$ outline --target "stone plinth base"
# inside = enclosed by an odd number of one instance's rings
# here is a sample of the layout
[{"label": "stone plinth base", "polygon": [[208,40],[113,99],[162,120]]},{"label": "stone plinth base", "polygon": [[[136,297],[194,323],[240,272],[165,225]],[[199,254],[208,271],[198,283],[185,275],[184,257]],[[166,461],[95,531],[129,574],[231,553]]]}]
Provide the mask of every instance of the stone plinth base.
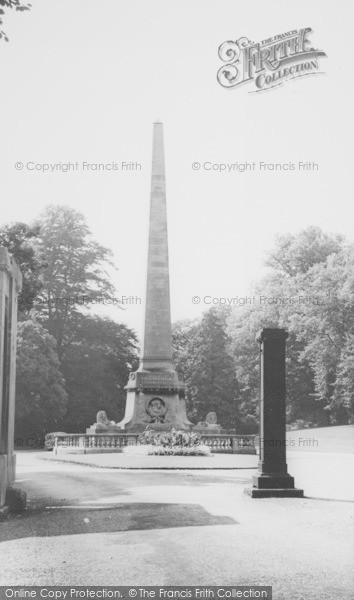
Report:
[{"label": "stone plinth base", "polygon": [[295,488],[289,489],[279,489],[281,488],[273,489],[266,489],[250,488],[246,488],[245,493],[253,498],[260,498],[283,497],[304,497],[304,491],[300,489]]},{"label": "stone plinth base", "polygon": [[5,501],[7,506],[9,506],[10,512],[21,513],[26,509],[27,500],[27,496],[25,492],[17,488],[9,487],[6,492],[6,497]]},{"label": "stone plinth base", "polygon": [[0,522],[5,520],[8,517],[9,513],[21,513],[25,511],[26,507],[27,500],[27,496],[25,492],[17,488],[10,487],[6,489],[5,500],[5,504],[0,507]]},{"label": "stone plinth base", "polygon": [[9,507],[7,506],[4,506],[0,507],[0,522],[6,520],[7,517],[9,513]]},{"label": "stone plinth base", "polygon": [[150,470],[154,471],[165,470],[218,470],[233,471],[236,478],[244,481],[245,474],[249,469],[256,470],[257,466],[257,462],[256,457],[252,456],[218,453],[213,454],[209,456],[149,456],[133,455],[125,453],[101,453],[56,455],[48,452],[41,458],[47,462],[55,461],[76,464],[83,464],[105,469],[120,470]]},{"label": "stone plinth base", "polygon": [[252,480],[254,488],[263,489],[294,489],[294,478],[287,474],[282,475],[282,474],[277,475],[275,474],[269,475],[260,474],[253,476]]},{"label": "stone plinth base", "polygon": [[254,498],[285,497],[303,497],[304,491],[294,487],[294,478],[286,473],[284,474],[268,474],[270,475],[259,474],[252,477],[253,487],[245,490],[247,494]]},{"label": "stone plinth base", "polygon": [[[136,432],[121,432],[116,434],[65,434],[56,436],[54,450],[54,454],[72,454],[76,453],[81,454],[111,452],[121,452],[127,446],[137,446],[140,433]],[[254,435],[218,434],[211,434],[205,435],[201,434],[202,443],[210,447],[211,453],[250,454],[256,454],[254,443]],[[154,427],[148,426],[158,431],[166,431],[166,426],[161,424],[154,424]]]},{"label": "stone plinth base", "polygon": [[108,447],[95,447],[91,448],[81,447],[63,447],[59,446],[53,450],[53,454],[57,455],[80,454],[84,455],[89,454],[117,453],[122,453],[124,448],[120,447],[116,447],[112,448]]}]

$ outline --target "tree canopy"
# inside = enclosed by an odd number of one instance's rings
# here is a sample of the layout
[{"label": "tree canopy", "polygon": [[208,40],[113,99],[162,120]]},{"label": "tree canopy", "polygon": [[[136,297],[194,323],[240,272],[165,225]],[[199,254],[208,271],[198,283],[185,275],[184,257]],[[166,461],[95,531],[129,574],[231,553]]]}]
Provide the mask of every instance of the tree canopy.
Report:
[{"label": "tree canopy", "polygon": [[[319,228],[311,227],[295,235],[285,235],[278,238],[267,260],[268,272],[251,290],[252,303],[227,309],[210,308],[199,320],[177,322],[172,330],[176,368],[185,375],[187,416],[195,423],[204,419],[209,411],[216,412],[221,425],[242,432],[256,432],[258,427],[259,355],[255,336],[262,327],[279,327],[288,329],[287,354],[287,422],[303,426],[353,422],[354,364],[354,248],[340,236],[325,234]],[[19,301],[19,318],[16,432],[42,435],[48,428],[81,432],[93,422],[97,411],[104,410],[116,421],[123,417],[126,396],[124,389],[130,370],[137,367],[137,339],[134,332],[121,323],[94,315],[88,308],[101,298],[113,300],[116,292],[110,281],[108,271],[112,267],[111,252],[93,239],[83,216],[73,209],[63,206],[49,206],[33,224],[15,223],[0,228],[0,244],[7,247],[19,265],[24,277],[23,292]]]},{"label": "tree canopy", "polygon": [[[227,414],[226,405],[231,410],[239,431],[245,432],[257,431],[259,391],[259,353],[255,337],[262,327],[286,328],[290,334],[287,343],[287,420],[289,424],[301,426],[337,424],[353,422],[354,362],[354,254],[353,245],[348,244],[342,236],[325,234],[317,227],[310,227],[296,235],[292,234],[279,237],[267,259],[268,273],[250,292],[251,302],[233,307],[228,313],[220,309],[213,309],[199,321],[177,323],[174,337],[176,357],[181,370],[185,372],[190,416],[198,416],[212,407],[218,413]],[[233,408],[228,398],[238,398]],[[227,378],[222,368],[228,372]]]},{"label": "tree canopy", "polygon": [[70,342],[72,325],[82,311],[82,307],[90,307],[95,302],[102,298],[113,299],[114,287],[110,282],[106,269],[108,266],[112,267],[110,250],[94,241],[82,214],[66,206],[48,206],[41,215],[36,224],[39,229],[35,244],[35,251],[43,266],[39,275],[40,289],[34,303],[48,329],[57,341],[57,351],[61,359],[66,346]]},{"label": "tree canopy", "polygon": [[[3,17],[5,14],[5,9],[15,10],[21,12],[29,10],[31,8],[31,4],[27,3],[21,2],[21,0],[0,0],[0,26],[4,25],[3,24]],[[2,30],[0,30],[0,40],[2,39],[7,42],[9,41],[7,34]]]},{"label": "tree canopy", "polygon": [[89,309],[100,300],[114,299],[115,288],[110,281],[107,269],[112,267],[110,250],[99,244],[93,239],[82,214],[66,206],[48,206],[34,224],[15,223],[0,228],[0,244],[4,245],[14,257],[23,274],[23,290],[19,300],[19,314],[20,318],[18,350],[16,433],[22,435],[39,436],[51,429],[56,429],[81,432],[92,423],[98,410],[106,410],[115,420],[123,417],[125,397],[124,389],[130,370],[136,362],[137,339],[135,333],[124,325],[93,314]]},{"label": "tree canopy", "polygon": [[49,431],[58,430],[65,415],[68,396],[65,387],[65,383],[56,351],[56,341],[41,324],[37,322],[35,318],[29,318],[18,324],[17,349],[16,411],[16,436],[26,439],[38,440]]},{"label": "tree canopy", "polygon": [[277,242],[268,262],[271,269],[268,275],[255,286],[254,293],[256,302],[250,306],[234,308],[228,322],[228,331],[232,338],[232,347],[240,386],[245,386],[252,398],[257,398],[256,380],[249,386],[250,381],[246,366],[250,359],[256,333],[262,327],[284,327],[288,329],[287,358],[288,420],[317,424],[341,423],[350,421],[354,415],[349,400],[353,382],[351,378],[351,347],[354,325],[353,246],[348,244],[339,236],[327,236],[318,228],[312,227],[295,236],[284,236]]},{"label": "tree canopy", "polygon": [[213,308],[206,313],[198,324],[183,322],[175,325],[173,339],[177,361],[177,368],[183,372],[186,385],[187,407],[189,418],[196,423],[200,420],[205,420],[206,414],[210,411],[217,412],[218,420],[224,427],[236,427],[236,419],[237,383],[235,373],[234,363],[228,349],[230,340],[225,331],[222,313]]}]

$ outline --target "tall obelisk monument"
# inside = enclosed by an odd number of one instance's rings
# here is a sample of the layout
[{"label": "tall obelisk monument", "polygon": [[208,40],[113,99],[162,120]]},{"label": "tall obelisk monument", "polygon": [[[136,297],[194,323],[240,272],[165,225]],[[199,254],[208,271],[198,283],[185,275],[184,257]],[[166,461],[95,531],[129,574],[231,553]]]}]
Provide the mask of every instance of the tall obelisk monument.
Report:
[{"label": "tall obelisk monument", "polygon": [[154,370],[159,369],[173,371],[172,360],[172,338],[170,306],[169,266],[166,203],[166,196],[163,127],[162,122],[156,121],[154,124],[150,207],[148,259],[145,316],[143,347],[143,355],[141,359],[141,370]]},{"label": "tall obelisk monument", "polygon": [[172,332],[171,327],[169,273],[166,199],[163,124],[157,120],[153,127],[153,143],[148,252],[147,278],[143,348],[138,371],[130,374],[127,390],[127,401],[124,419],[118,425],[128,431],[140,431],[148,427],[164,430],[174,427],[182,429],[190,429],[192,425],[187,418],[184,397],[184,385],[174,368],[172,360]]}]

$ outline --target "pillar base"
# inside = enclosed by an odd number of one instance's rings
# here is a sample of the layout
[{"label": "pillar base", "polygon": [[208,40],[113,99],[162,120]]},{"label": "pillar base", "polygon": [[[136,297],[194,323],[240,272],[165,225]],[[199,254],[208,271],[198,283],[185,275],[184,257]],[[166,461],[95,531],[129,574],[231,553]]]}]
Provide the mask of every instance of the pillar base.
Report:
[{"label": "pillar base", "polygon": [[253,498],[291,497],[299,497],[303,498],[305,492],[301,489],[293,488],[276,488],[272,489],[246,488],[245,493]]},{"label": "pillar base", "polygon": [[7,506],[4,506],[0,507],[0,522],[6,520],[7,517],[9,513],[9,507]]},{"label": "pillar base", "polygon": [[302,489],[295,488],[294,483],[294,478],[286,473],[282,473],[278,474],[274,473],[272,474],[259,474],[252,477],[253,487],[245,490],[247,494],[254,498],[285,497],[303,497],[304,493]]},{"label": "pillar base", "polygon": [[281,473],[279,474],[274,473],[270,474],[259,474],[252,477],[253,486],[258,489],[294,489],[294,478],[286,473]]},{"label": "pillar base", "polygon": [[25,492],[17,488],[9,487],[6,492],[5,502],[10,512],[19,513],[24,512],[26,508],[27,496]]}]

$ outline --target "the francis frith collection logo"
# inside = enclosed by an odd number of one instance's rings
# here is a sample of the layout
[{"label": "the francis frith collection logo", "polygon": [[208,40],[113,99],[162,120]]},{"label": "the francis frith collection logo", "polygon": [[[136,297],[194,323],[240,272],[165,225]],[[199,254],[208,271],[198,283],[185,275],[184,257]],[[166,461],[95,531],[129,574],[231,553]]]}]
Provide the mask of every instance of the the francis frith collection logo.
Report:
[{"label": "the francis frith collection logo", "polygon": [[220,85],[226,88],[233,88],[248,83],[253,83],[256,89],[250,90],[254,92],[264,91],[278,86],[291,79],[321,73],[319,65],[319,58],[326,56],[325,52],[312,47],[309,36],[313,29],[308,27],[304,29],[294,30],[265,39],[257,43],[252,42],[246,37],[242,37],[235,41],[226,41],[219,46],[218,55],[225,64],[218,69],[217,78]]}]

